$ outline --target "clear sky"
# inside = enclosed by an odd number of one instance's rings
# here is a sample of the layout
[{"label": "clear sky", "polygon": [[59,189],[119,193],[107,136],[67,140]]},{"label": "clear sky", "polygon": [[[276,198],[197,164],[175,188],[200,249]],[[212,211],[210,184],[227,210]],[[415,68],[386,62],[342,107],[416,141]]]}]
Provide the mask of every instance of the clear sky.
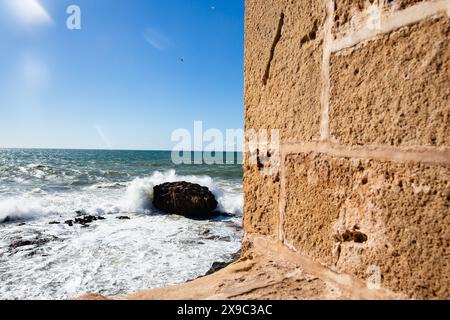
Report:
[{"label": "clear sky", "polygon": [[[0,0],[0,147],[69,148],[96,148],[170,150],[176,143],[169,140],[174,129],[185,128],[193,131],[194,121],[202,120],[205,128],[236,129],[243,127],[243,80],[244,0]],[[67,7],[73,3],[81,8],[81,30],[67,30]]]}]

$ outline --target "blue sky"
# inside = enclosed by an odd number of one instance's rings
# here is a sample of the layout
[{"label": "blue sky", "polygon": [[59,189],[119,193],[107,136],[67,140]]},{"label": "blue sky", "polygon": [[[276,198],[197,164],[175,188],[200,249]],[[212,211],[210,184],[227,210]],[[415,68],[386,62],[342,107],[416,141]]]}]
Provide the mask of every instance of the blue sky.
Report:
[{"label": "blue sky", "polygon": [[[0,147],[69,148],[160,149],[170,150],[175,143],[170,140],[171,133],[178,128],[193,130],[194,121],[202,119],[204,128],[235,129],[243,127],[243,82],[244,0],[5,0],[0,0]],[[73,3],[81,8],[81,30],[66,29],[67,7]],[[18,1],[24,5],[16,5]]]}]

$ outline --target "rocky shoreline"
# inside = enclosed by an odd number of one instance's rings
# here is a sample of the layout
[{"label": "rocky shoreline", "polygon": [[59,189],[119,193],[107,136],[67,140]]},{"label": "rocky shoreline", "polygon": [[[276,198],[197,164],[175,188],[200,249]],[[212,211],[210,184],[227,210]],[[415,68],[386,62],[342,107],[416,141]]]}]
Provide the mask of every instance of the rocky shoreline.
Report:
[{"label": "rocky shoreline", "polygon": [[[141,219],[145,216],[129,213],[121,213],[98,215],[89,214],[84,210],[75,210],[72,218],[68,219],[67,215],[59,215],[59,218],[49,217],[47,221],[41,219],[38,223],[40,229],[35,229],[33,220],[12,221],[8,218],[3,226],[24,227],[23,231],[10,238],[2,254],[6,257],[12,256],[37,257],[51,257],[52,242],[57,242],[57,247],[64,246],[68,239],[66,235],[71,233],[73,237],[78,237],[82,229],[84,234],[95,233],[105,223],[116,221],[122,221],[126,223],[131,220]],[[181,221],[175,216],[181,216],[187,219],[200,222],[197,236],[190,239],[182,239],[181,242],[188,246],[200,246],[213,242],[232,242],[233,238],[229,235],[217,233],[214,226],[217,223],[233,229],[237,232],[241,232],[242,227],[233,221],[234,215],[217,211],[217,202],[211,192],[206,188],[199,185],[184,183],[164,184],[166,192],[158,201],[168,210],[170,205],[180,206],[176,199],[183,198],[182,203],[191,209],[185,213],[175,209],[176,213],[165,211],[154,212],[156,216],[173,216],[176,221]],[[224,268],[238,260],[240,256],[240,251],[233,253],[228,252],[219,258],[217,256],[212,259],[209,269],[204,274],[186,281],[192,281],[199,277],[204,277]],[[203,225],[202,220],[208,224]],[[195,210],[198,205],[199,211]],[[168,198],[167,194],[172,194]],[[198,250],[203,250],[199,247]]]}]

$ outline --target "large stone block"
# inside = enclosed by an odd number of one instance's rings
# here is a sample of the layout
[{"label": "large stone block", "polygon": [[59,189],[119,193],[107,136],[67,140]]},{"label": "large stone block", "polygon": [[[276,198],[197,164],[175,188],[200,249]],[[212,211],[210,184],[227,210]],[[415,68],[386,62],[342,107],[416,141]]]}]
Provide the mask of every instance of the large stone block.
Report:
[{"label": "large stone block", "polygon": [[318,139],[320,135],[322,80],[321,74],[322,58],[323,26],[326,14],[323,1],[309,0],[300,1],[248,0],[246,6],[245,92],[245,121],[247,129],[279,129],[282,141],[297,141]]},{"label": "large stone block", "polygon": [[311,153],[288,156],[286,164],[287,183],[286,188],[287,196],[284,229],[286,240],[300,252],[340,272],[350,273],[366,280],[377,268],[381,273],[382,286],[391,290],[404,293],[413,298],[450,298],[450,166],[447,166],[338,158],[322,154]]},{"label": "large stone block", "polygon": [[244,204],[244,228],[245,232],[250,233],[273,236],[277,235],[279,218],[279,202],[280,182],[279,175],[264,175],[258,167],[253,165],[246,165],[244,170],[243,189],[245,195]]},{"label": "large stone block", "polygon": [[425,145],[430,146],[450,146],[450,44],[448,40],[450,35],[450,20],[446,15],[440,18],[430,19],[386,35],[362,45],[333,54],[331,58],[331,77],[330,126],[331,135],[341,143],[351,145],[362,145],[369,144],[399,146]]}]

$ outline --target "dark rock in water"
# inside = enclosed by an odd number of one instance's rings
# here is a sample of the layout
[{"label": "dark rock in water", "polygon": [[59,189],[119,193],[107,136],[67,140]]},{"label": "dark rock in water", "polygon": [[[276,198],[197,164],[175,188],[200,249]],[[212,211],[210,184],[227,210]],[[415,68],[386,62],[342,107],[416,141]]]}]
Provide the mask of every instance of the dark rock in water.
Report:
[{"label": "dark rock in water", "polygon": [[98,218],[94,216],[83,216],[85,217],[75,218],[74,223],[83,225],[92,223],[93,222],[97,220],[98,220]]},{"label": "dark rock in water", "polygon": [[236,216],[235,214],[229,213],[213,212],[213,216],[218,217],[222,217],[231,218]]},{"label": "dark rock in water", "polygon": [[25,223],[19,223],[18,226],[25,226],[27,224]]},{"label": "dark rock in water", "polygon": [[210,240],[219,241],[230,242],[232,241],[231,237],[227,236],[223,236],[213,235],[212,236],[208,236],[208,237],[204,239],[206,240]]},{"label": "dark rock in water", "polygon": [[230,266],[231,262],[214,262],[211,267],[205,275],[206,276],[210,275],[220,270],[226,268],[229,264]]},{"label": "dark rock in water", "polygon": [[120,217],[116,217],[116,219],[123,220],[130,220],[130,217],[126,216],[118,216]]},{"label": "dark rock in water", "polygon": [[10,249],[11,250],[26,246],[34,246],[38,247],[46,244],[51,241],[57,240],[58,238],[54,236],[47,238],[37,238],[30,240],[18,240],[11,243],[9,247]]},{"label": "dark rock in water", "polygon": [[215,210],[218,204],[214,196],[207,187],[203,187],[199,185],[186,182],[177,182],[173,183],[165,183],[154,187],[154,194],[153,205],[158,209],[167,213],[171,213],[181,215],[188,217],[193,217],[212,216],[211,212]]},{"label": "dark rock in water", "polygon": [[72,227],[74,222],[72,221],[74,220],[68,220],[64,222],[66,224],[70,226],[71,227]]},{"label": "dark rock in water", "polygon": [[105,220],[105,218],[100,216],[96,216],[88,215],[86,216],[84,216],[78,217],[73,220],[68,220],[64,222],[66,224],[70,226],[71,227],[75,224],[80,224],[78,225],[86,226],[91,223],[98,220]]},{"label": "dark rock in water", "polygon": [[51,225],[56,225],[61,223],[57,221],[56,221],[52,221],[48,223]]},{"label": "dark rock in water", "polygon": [[12,218],[8,216],[7,216],[1,221],[0,222],[1,223],[7,223],[12,221]]},{"label": "dark rock in water", "polygon": [[203,245],[206,243],[202,241],[197,239],[198,240],[190,239],[184,239],[186,240],[181,240],[181,243],[185,245],[194,246]]},{"label": "dark rock in water", "polygon": [[209,271],[204,275],[207,276],[216,272],[220,270],[225,268],[236,261],[240,259],[241,254],[241,250],[239,250],[239,251],[232,255],[229,261],[225,262],[221,261],[222,262],[214,262],[211,267]]},{"label": "dark rock in water", "polygon": [[125,188],[126,186],[126,185],[118,183],[116,183],[116,184],[108,186],[97,186],[97,189],[118,189]]},{"label": "dark rock in water", "polygon": [[210,234],[211,232],[211,230],[209,229],[205,229],[201,231],[200,234],[201,235],[205,236]]},{"label": "dark rock in water", "polygon": [[229,227],[233,229],[237,232],[241,232],[242,230],[242,225],[240,225],[232,221],[224,221],[223,223]]},{"label": "dark rock in water", "polygon": [[36,242],[32,240],[19,240],[14,242],[10,245],[10,249],[16,249],[20,247],[32,245]]}]

